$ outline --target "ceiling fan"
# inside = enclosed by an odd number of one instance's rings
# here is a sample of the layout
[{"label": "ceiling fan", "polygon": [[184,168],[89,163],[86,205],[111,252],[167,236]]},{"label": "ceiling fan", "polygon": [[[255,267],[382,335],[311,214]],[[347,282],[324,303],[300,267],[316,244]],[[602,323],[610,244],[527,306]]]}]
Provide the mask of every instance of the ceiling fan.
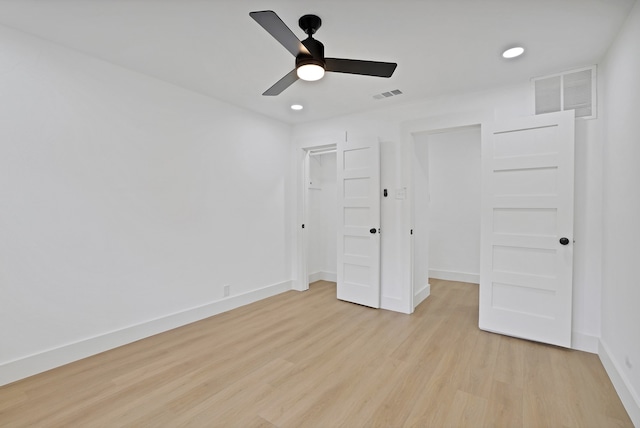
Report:
[{"label": "ceiling fan", "polygon": [[315,15],[304,15],[299,20],[299,27],[309,36],[301,42],[297,37],[275,12],[269,10],[252,12],[249,15],[289,51],[296,57],[296,67],[261,95],[274,96],[279,94],[299,79],[310,81],[319,80],[324,76],[324,71],[383,77],[390,78],[397,67],[396,63],[333,58],[324,58],[324,45],[311,36],[321,27],[321,19]]}]

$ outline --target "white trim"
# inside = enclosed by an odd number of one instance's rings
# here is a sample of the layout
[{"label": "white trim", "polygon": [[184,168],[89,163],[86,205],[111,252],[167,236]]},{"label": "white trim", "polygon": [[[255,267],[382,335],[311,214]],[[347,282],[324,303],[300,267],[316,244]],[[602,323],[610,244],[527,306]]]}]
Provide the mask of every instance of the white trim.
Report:
[{"label": "white trim", "polygon": [[480,273],[473,273],[452,271],[433,269],[429,269],[429,277],[437,279],[462,282],[468,283],[479,284],[480,278]]},{"label": "white trim", "polygon": [[388,310],[402,313],[407,314],[411,314],[413,311],[408,308],[404,299],[385,296],[381,296],[380,309]]},{"label": "white trim", "polygon": [[586,352],[594,354],[598,354],[599,342],[599,338],[597,337],[574,331],[572,331],[571,347],[572,349]]},{"label": "white trim", "polygon": [[428,297],[430,296],[430,289],[431,287],[429,283],[428,283],[424,286],[417,292],[415,294],[413,301],[416,307]]},{"label": "white trim", "polygon": [[636,427],[640,427],[640,397],[633,387],[630,381],[621,368],[620,364],[615,360],[608,346],[600,338],[598,354],[602,363],[632,422]]},{"label": "white trim", "polygon": [[293,289],[300,291],[308,290],[309,286],[308,275],[308,232],[304,225],[308,224],[307,219],[308,215],[307,211],[309,172],[309,151],[304,149],[297,152],[301,154],[299,166],[299,187],[300,191],[299,196],[300,205],[298,209],[296,241],[297,245],[294,260],[297,275],[296,280],[293,285]]},{"label": "white trim", "polygon": [[333,282],[337,282],[337,273],[333,272],[319,271],[309,275],[309,280],[308,278],[309,283],[311,283],[322,280],[325,281]]},{"label": "white trim", "polygon": [[100,353],[164,332],[249,304],[284,292],[292,289],[292,281],[287,281],[232,296],[216,301],[117,330],[45,351],[1,364],[0,369],[0,386]]}]

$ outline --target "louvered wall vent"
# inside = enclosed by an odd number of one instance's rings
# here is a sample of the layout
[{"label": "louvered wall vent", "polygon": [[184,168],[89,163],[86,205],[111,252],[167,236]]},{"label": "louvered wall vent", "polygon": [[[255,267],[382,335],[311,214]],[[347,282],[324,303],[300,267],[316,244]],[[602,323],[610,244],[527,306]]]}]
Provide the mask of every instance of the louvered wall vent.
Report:
[{"label": "louvered wall vent", "polygon": [[535,99],[535,114],[540,114],[568,110],[575,110],[575,118],[593,119],[597,117],[596,112],[596,66],[590,67],[532,79]]},{"label": "louvered wall vent", "polygon": [[398,89],[390,91],[374,95],[373,98],[377,100],[391,97],[399,95],[401,95],[403,92]]}]

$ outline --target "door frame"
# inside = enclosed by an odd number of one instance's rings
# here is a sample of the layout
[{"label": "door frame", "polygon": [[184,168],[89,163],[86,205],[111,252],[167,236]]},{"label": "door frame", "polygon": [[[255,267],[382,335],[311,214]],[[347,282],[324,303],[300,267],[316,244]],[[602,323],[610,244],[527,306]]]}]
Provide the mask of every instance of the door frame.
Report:
[{"label": "door frame", "polygon": [[[296,258],[295,279],[292,289],[299,291],[305,291],[309,289],[308,259],[309,253],[308,248],[309,242],[308,228],[306,228],[309,216],[308,211],[309,192],[307,183],[309,179],[309,165],[311,152],[326,150],[337,147],[337,139],[336,142],[330,142],[312,143],[303,145],[296,150],[296,159],[298,182],[298,203],[296,227],[296,241],[297,245]],[[301,227],[305,224],[305,228]]]},{"label": "door frame", "polygon": [[403,233],[402,238],[403,285],[402,304],[404,313],[412,313],[418,305],[430,295],[430,286],[426,286],[421,289],[416,289],[414,274],[415,255],[414,246],[414,235],[410,232],[414,229],[416,216],[414,175],[415,138],[416,134],[444,132],[467,127],[480,126],[481,142],[484,137],[483,129],[494,119],[493,110],[478,110],[465,113],[460,113],[431,117],[405,122],[401,125],[402,143],[402,163],[404,167],[402,171],[402,181],[408,184],[408,204],[403,213],[402,228]]},{"label": "door frame", "polygon": [[[424,244],[428,249],[432,240],[428,230],[424,232],[419,230],[420,226],[418,222],[418,218],[426,219],[426,225],[431,222],[429,208],[425,213],[424,208],[417,208],[417,204],[420,196],[415,191],[417,187],[415,170],[414,168],[412,176],[413,182],[412,202],[413,214],[412,218],[414,227],[412,237],[413,265],[414,270],[411,275],[415,275],[416,261],[417,261],[416,246],[422,239]],[[425,132],[419,132],[412,133],[413,140],[414,157],[412,160],[412,167],[416,166],[417,162],[423,159],[417,159],[416,148],[427,146],[427,153],[430,141],[422,141],[419,143],[415,142],[417,135],[421,137],[452,133],[471,130],[477,130],[478,134],[478,139],[473,143],[477,145],[478,152],[481,152],[482,142],[482,131],[480,123],[475,125],[461,126],[450,128],[432,130]],[[412,282],[414,289],[414,302],[415,306],[419,305],[430,293],[430,286],[429,282],[425,287],[422,283],[415,283],[415,276],[412,276]],[[461,275],[456,281],[479,283],[479,270],[476,278],[471,274]],[[478,218],[478,240],[480,237],[480,218]],[[478,158],[477,166],[479,172],[481,167],[481,159]],[[428,262],[431,252],[427,250],[427,255],[426,259]],[[478,245],[478,259],[480,259],[480,248]],[[431,271],[429,262],[427,264],[427,270]],[[427,177],[427,184],[431,187],[429,178]],[[481,190],[478,194],[478,198],[480,198]]]}]

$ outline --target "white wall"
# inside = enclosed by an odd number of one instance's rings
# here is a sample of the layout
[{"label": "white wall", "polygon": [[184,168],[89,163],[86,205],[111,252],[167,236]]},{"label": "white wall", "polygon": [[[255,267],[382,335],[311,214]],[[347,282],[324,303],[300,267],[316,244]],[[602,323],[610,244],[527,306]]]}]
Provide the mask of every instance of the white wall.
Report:
[{"label": "white wall", "polygon": [[431,134],[427,133],[415,134],[414,141],[416,146],[425,146],[428,165],[428,213],[415,207],[417,217],[428,216],[428,240],[429,244],[428,257],[430,276],[436,278],[479,283],[480,261],[480,126],[469,128],[457,129]]},{"label": "white wall", "polygon": [[[16,379],[19,362],[30,356],[46,355],[24,375],[85,355],[56,353],[57,362],[47,361],[46,352],[108,335],[223,300],[223,284],[230,284],[231,299],[242,304],[242,297],[290,289],[293,204],[289,197],[293,181],[289,126],[0,26],[0,314],[0,383]],[[139,337],[115,338],[108,348]],[[160,327],[167,329],[185,321],[186,317]],[[100,344],[85,353],[105,349]]]},{"label": "white wall", "polygon": [[309,213],[308,217],[309,221],[309,250],[308,269],[310,281],[314,281],[322,279],[334,281],[337,273],[337,186],[336,157],[335,153],[312,155],[310,161],[311,184],[309,190]]},{"label": "white wall", "polygon": [[603,224],[602,319],[601,356],[619,392],[626,390],[621,396],[636,426],[640,426],[640,283],[638,268],[640,261],[640,41],[640,4],[636,3],[623,29],[609,51],[601,71],[603,76],[603,112],[605,123],[603,152],[604,162]]}]

